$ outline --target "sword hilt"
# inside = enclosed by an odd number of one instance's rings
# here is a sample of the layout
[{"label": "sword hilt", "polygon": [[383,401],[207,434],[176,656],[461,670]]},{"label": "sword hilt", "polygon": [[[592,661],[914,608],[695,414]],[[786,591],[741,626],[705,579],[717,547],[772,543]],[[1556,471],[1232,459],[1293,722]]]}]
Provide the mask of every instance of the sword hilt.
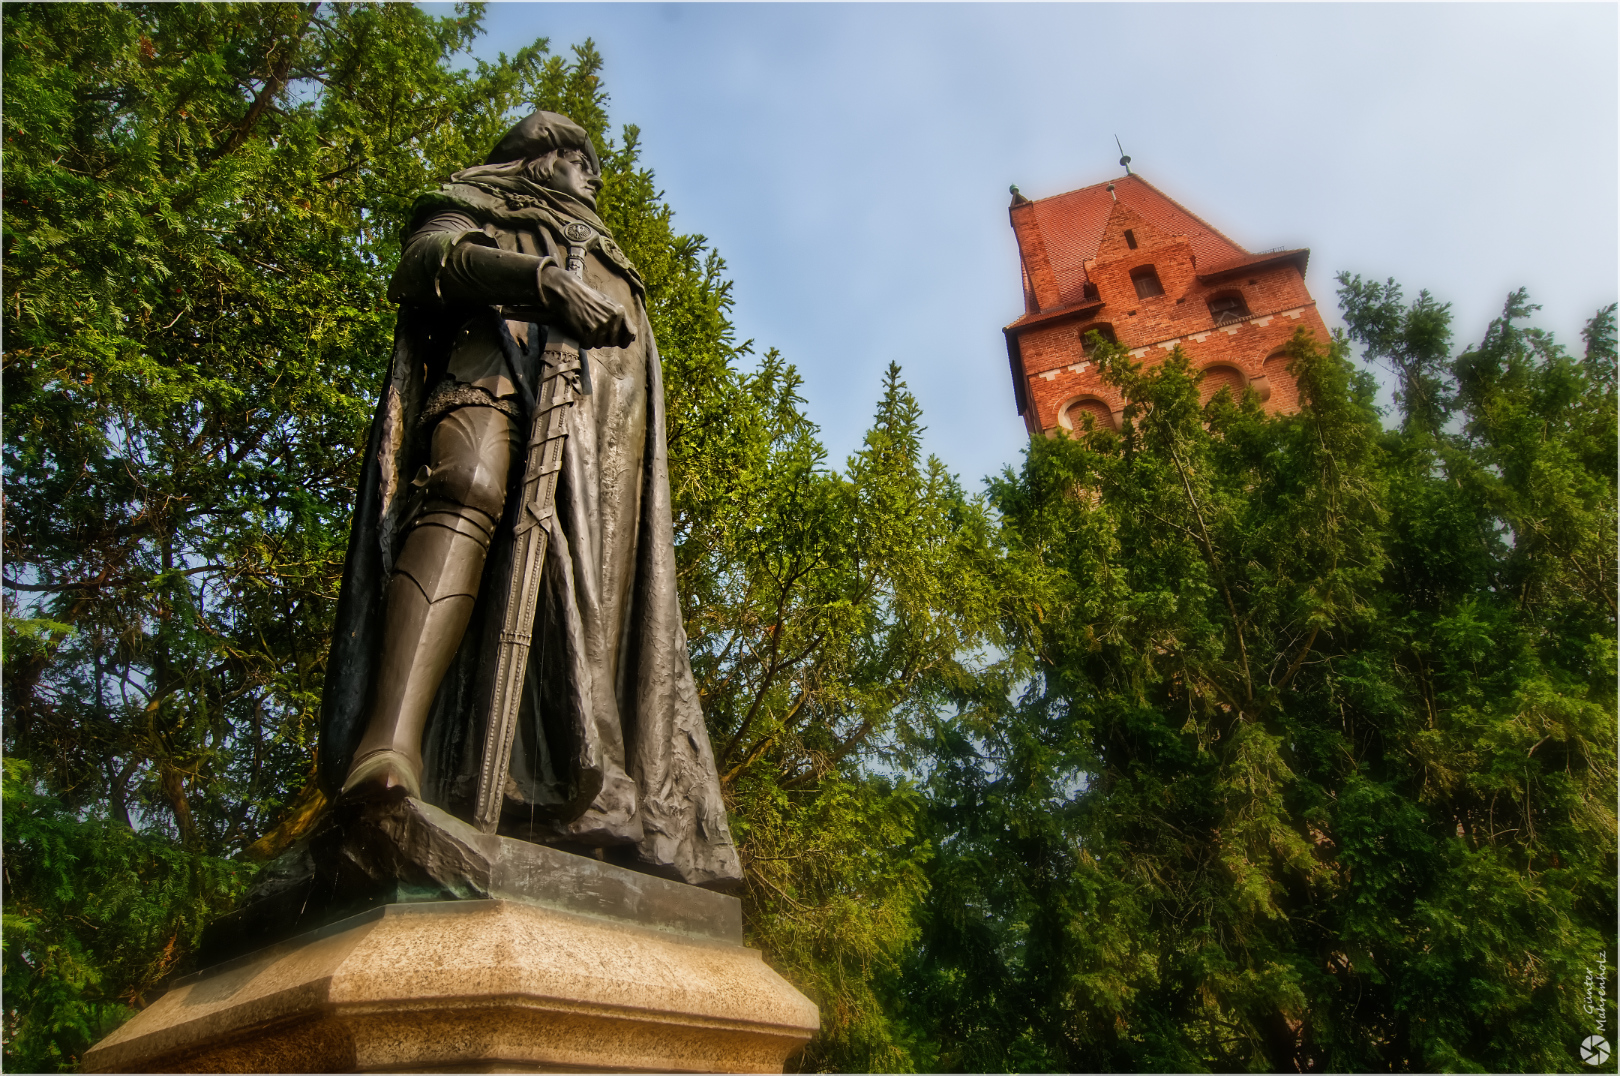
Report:
[{"label": "sword hilt", "polygon": [[585,249],[594,232],[590,226],[580,221],[571,221],[562,226],[562,235],[569,245],[565,269],[577,276],[581,275],[583,270]]},{"label": "sword hilt", "polygon": [[[564,270],[582,280],[586,245],[594,233],[590,226],[580,221],[571,221],[562,227],[563,238],[569,243]],[[580,370],[580,395],[592,395],[592,386],[587,351],[570,338],[562,337],[560,341],[572,346],[579,356]]]}]

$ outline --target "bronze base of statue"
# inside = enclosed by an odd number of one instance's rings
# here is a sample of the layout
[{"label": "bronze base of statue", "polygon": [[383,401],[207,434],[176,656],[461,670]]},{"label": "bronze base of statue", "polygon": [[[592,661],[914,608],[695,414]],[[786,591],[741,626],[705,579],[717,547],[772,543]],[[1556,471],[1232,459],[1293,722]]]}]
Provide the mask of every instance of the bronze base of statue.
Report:
[{"label": "bronze base of statue", "polygon": [[817,1009],[743,945],[740,903],[736,898],[519,840],[486,834],[422,802],[398,793],[339,807],[343,828],[329,824],[266,872],[255,901],[210,928],[204,952],[219,963],[176,982],[166,995],[85,1054],[86,1072],[663,1071],[776,1071],[819,1027]]},{"label": "bronze base of statue", "polygon": [[598,859],[585,847],[569,850],[486,833],[396,787],[345,800],[329,809],[308,837],[265,867],[237,910],[210,923],[204,933],[198,959],[205,968],[384,905],[472,899],[505,899],[640,921],[657,929],[705,932],[741,944],[741,903],[734,897],[631,870]]}]

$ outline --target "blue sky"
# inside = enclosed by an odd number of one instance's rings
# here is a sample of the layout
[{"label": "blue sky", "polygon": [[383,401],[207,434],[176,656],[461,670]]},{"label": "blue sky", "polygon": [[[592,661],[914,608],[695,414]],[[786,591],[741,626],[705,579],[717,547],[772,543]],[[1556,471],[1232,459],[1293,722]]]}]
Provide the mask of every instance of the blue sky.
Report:
[{"label": "blue sky", "polygon": [[495,4],[488,9],[482,56],[548,37],[555,52],[590,36],[604,56],[614,124],[634,123],[681,230],[706,234],[730,264],[740,336],[780,349],[805,377],[805,396],[835,464],[860,444],[888,361],[898,361],[925,411],[925,445],[976,491],[981,478],[1017,461],[1026,436],[1015,411],[1001,327],[1022,312],[1015,247],[1006,212],[1010,182],[1036,199],[1118,176],[1116,132],[1139,173],[1252,251],[1283,245],[1312,248],[1308,283],[1331,326],[1338,323],[1332,275],[1340,269],[1397,281],[1454,303],[1459,344],[1477,340],[1511,288],[1524,285],[1544,307],[1539,322],[1576,347],[1583,320],[1617,294],[1617,37],[1615,4]]}]

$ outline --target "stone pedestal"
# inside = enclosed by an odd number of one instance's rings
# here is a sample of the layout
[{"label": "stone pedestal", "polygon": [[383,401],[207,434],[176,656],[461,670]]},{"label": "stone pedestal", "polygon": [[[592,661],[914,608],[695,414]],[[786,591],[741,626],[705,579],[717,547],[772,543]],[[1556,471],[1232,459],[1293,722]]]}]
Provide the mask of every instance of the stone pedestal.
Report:
[{"label": "stone pedestal", "polygon": [[[319,1072],[776,1071],[819,1027],[816,1007],[742,945],[740,907],[736,899],[524,842],[484,835],[412,800],[398,816],[457,846],[455,877],[477,882],[468,898],[401,900],[398,886],[388,902],[234,957],[177,982],[167,994],[85,1054],[86,1072]],[[234,928],[220,945],[245,935]]]},{"label": "stone pedestal", "polygon": [[86,1072],[531,1072],[607,1070],[746,1072],[780,1071],[786,1056],[805,1043],[818,1025],[817,1009],[745,947],[509,901],[483,900],[390,905],[189,977],[86,1055]]}]

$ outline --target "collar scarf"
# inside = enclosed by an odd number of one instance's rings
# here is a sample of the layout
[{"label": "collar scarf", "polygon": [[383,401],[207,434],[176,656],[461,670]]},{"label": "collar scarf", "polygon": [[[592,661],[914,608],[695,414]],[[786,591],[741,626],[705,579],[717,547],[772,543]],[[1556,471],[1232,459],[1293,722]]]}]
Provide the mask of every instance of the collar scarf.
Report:
[{"label": "collar scarf", "polygon": [[523,161],[471,167],[456,173],[430,199],[451,201],[466,206],[494,224],[515,230],[530,229],[541,223],[560,234],[563,225],[572,221],[582,221],[591,227],[593,234],[586,244],[586,249],[594,249],[624,272],[637,292],[645,294],[645,285],[633,264],[613,240],[611,233],[595,211],[576,198],[538,185],[522,173]]}]

